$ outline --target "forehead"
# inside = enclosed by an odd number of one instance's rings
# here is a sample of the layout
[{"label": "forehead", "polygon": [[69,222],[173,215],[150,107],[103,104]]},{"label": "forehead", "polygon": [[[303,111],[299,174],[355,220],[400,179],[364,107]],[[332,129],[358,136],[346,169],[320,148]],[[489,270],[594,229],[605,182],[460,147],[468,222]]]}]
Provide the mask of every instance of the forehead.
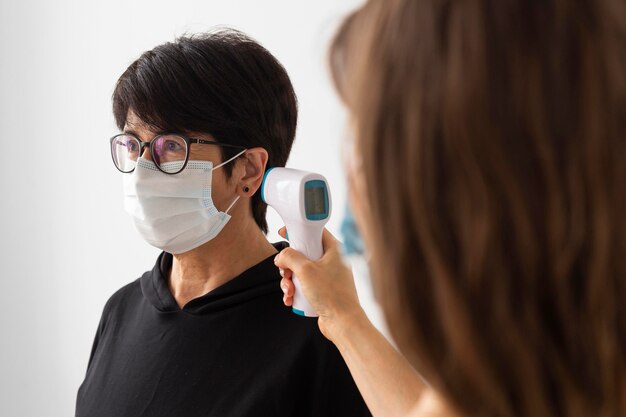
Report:
[{"label": "forehead", "polygon": [[[157,130],[152,126],[146,123],[135,114],[132,109],[129,109],[127,115],[124,127],[124,132],[131,132],[139,136],[142,140],[146,141],[150,140],[155,136],[166,132],[164,132]],[[195,138],[215,141],[212,135],[207,133],[182,131],[183,132],[167,132],[170,133],[180,133]]]},{"label": "forehead", "polygon": [[125,126],[140,128],[138,127],[146,128],[149,126],[143,122],[133,111],[134,110],[128,110],[127,117],[125,122]]},{"label": "forehead", "polygon": [[124,131],[132,132],[142,137],[143,141],[144,140],[150,139],[157,134],[152,127],[147,124],[140,119],[132,110],[128,110],[127,116],[124,127]]},{"label": "forehead", "polygon": [[[129,109],[124,127],[125,133],[131,133],[144,142],[152,141],[154,137],[165,132],[159,131],[142,120],[131,110]],[[208,160],[219,160],[222,156],[220,147],[212,145],[208,145],[192,144],[189,150],[189,156],[191,159]],[[176,133],[183,134],[196,139],[201,139],[215,141],[212,135],[206,133],[188,132],[167,132],[170,133]]]}]

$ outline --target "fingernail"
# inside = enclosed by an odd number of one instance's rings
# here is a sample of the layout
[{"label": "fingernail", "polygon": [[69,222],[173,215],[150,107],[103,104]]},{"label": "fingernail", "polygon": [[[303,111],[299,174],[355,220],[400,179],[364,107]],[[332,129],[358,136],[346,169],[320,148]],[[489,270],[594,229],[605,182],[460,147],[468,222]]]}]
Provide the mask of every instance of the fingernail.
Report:
[{"label": "fingernail", "polygon": [[279,272],[282,278],[283,276],[284,278],[284,269],[280,268],[279,267]]},{"label": "fingernail", "polygon": [[285,285],[281,286],[282,291],[285,293],[287,292],[287,286],[283,286]]},{"label": "fingernail", "polygon": [[278,254],[274,259],[274,263],[276,263],[279,256]]}]

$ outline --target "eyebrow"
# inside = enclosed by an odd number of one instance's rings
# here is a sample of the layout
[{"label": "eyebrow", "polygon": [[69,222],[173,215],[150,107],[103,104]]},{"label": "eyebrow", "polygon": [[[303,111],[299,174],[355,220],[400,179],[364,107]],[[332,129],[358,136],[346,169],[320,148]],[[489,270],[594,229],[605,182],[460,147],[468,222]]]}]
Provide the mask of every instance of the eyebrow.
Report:
[{"label": "eyebrow", "polygon": [[[123,133],[128,134],[130,134],[137,137],[137,138],[141,139],[141,137],[137,132],[132,129],[126,128],[127,129],[123,129]],[[152,139],[156,136],[165,134],[168,132],[162,131],[158,131],[160,132],[155,132],[157,133],[150,138],[151,139]]]},{"label": "eyebrow", "polygon": [[130,134],[135,136],[139,136],[134,130],[130,129],[125,129],[124,128],[123,133]]}]

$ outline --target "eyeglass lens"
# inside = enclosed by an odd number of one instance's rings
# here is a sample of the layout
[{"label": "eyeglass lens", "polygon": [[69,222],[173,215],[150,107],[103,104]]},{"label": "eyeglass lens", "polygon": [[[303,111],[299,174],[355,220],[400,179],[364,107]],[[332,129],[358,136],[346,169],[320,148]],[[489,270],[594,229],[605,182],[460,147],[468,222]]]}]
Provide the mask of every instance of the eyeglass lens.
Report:
[{"label": "eyeglass lens", "polygon": [[[151,144],[152,158],[154,163],[163,171],[169,173],[176,173],[181,171],[187,157],[188,148],[187,143],[182,137],[174,135],[163,135],[155,138]],[[127,135],[118,135],[111,141],[113,160],[118,169],[124,172],[130,172],[135,168],[141,147],[139,140],[133,136]]]}]

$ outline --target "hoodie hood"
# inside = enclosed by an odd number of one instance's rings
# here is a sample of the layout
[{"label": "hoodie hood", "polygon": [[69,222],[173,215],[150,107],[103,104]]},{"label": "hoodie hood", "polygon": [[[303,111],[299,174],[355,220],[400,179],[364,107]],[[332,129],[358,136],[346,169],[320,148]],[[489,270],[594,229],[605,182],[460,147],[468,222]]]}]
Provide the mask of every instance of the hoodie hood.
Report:
[{"label": "hoodie hood", "polygon": [[[167,280],[167,272],[172,267],[173,255],[163,251],[159,256],[152,270],[144,273],[140,280],[140,284],[143,295],[156,309],[164,313],[181,312],[197,315],[206,314],[238,305],[255,298],[271,293],[281,293],[279,285],[281,278],[278,269],[273,262],[274,254],[218,287],[207,293],[190,301],[181,309],[176,302],[168,287]],[[288,242],[279,242],[272,245],[279,251],[288,246]]]}]

